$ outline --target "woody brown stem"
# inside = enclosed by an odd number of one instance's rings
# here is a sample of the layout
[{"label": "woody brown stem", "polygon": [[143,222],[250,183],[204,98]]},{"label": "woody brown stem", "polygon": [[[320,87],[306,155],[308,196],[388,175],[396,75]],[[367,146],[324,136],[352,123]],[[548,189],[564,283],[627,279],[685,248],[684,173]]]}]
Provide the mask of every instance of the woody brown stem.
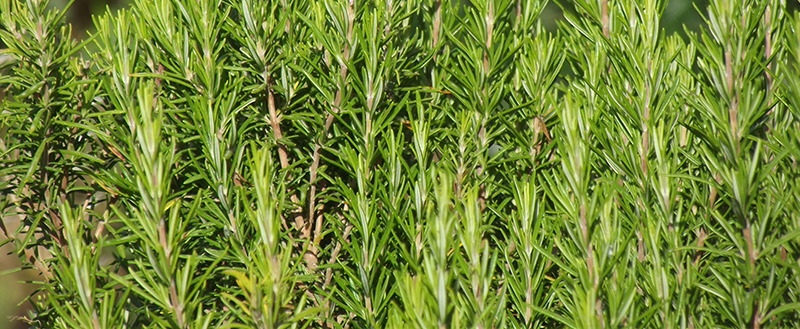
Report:
[{"label": "woody brown stem", "polygon": [[[703,248],[704,246],[705,240],[707,236],[704,229],[701,226],[698,238],[698,242],[697,244],[698,248]],[[703,250],[697,250],[693,264],[696,268],[698,265],[699,261],[703,254]]]},{"label": "woody brown stem", "polygon": [[[439,35],[439,31],[441,26],[441,0],[435,0],[434,5],[435,14],[434,12],[433,31],[433,48],[435,49],[438,44]],[[434,57],[435,60],[435,54]]]},{"label": "woody brown stem", "polygon": [[[317,184],[315,182],[317,178],[320,159],[320,153],[324,140],[327,136],[336,114],[340,109],[340,105],[343,94],[343,90],[348,71],[347,66],[340,62],[340,76],[341,78],[331,111],[326,118],[324,126],[323,135],[315,146],[312,158],[312,164],[310,168],[310,181],[311,185],[309,197],[309,222],[304,229],[301,238],[310,239],[312,223],[314,220],[316,201]],[[348,7],[348,20],[347,41],[344,48],[343,56],[346,60],[350,58],[351,46],[353,39],[353,25],[355,17],[352,1]],[[317,238],[321,233],[321,225],[317,225],[317,228],[314,233]]]},{"label": "woody brown stem", "polygon": [[278,152],[280,164],[282,169],[286,169],[288,166],[288,158],[286,150],[284,145],[280,142],[283,137],[282,131],[280,125],[280,121],[277,115],[273,91],[271,89],[271,83],[268,89],[268,109],[270,117],[270,124],[273,131],[273,135],[275,140],[278,145]]},{"label": "woody brown stem", "polygon": [[[273,92],[270,84],[267,89],[268,93],[268,97],[267,102],[270,119],[270,124],[273,132],[273,136],[278,146],[278,152],[281,169],[285,170],[289,167],[288,156],[285,145],[281,142],[283,135],[280,125],[280,119],[277,113]],[[303,218],[302,211],[299,205],[299,199],[296,193],[292,193],[290,199],[293,204],[297,205],[295,211],[296,215],[295,220],[295,225],[302,228],[305,224],[305,219]],[[285,218],[281,215],[281,220],[283,227],[288,227]]]},{"label": "woody brown stem", "polygon": [[601,4],[602,25],[602,29],[603,35],[607,38],[609,38],[610,34],[609,29],[609,23],[608,4],[608,0],[603,0]]},{"label": "woody brown stem", "polygon": [[[316,195],[319,186],[317,182],[322,148],[335,118],[335,114],[339,112],[346,82],[348,71],[344,61],[350,60],[351,54],[351,48],[353,41],[353,32],[355,16],[355,10],[353,1],[350,1],[347,10],[347,33],[342,56],[342,61],[339,62],[339,70],[340,79],[337,84],[337,89],[333,103],[325,121],[322,134],[318,139],[314,147],[312,158],[312,163],[309,169],[309,179],[310,187],[309,191],[308,220],[302,228],[300,239],[306,241],[306,252],[303,257],[310,271],[316,271],[318,263],[318,249],[317,244],[321,238],[322,234],[324,217],[321,212],[317,218],[316,207]],[[327,299],[322,305],[328,310],[330,304]],[[326,272],[326,281],[323,287],[330,283]],[[317,323],[322,326],[322,321]],[[314,228],[313,233],[312,237],[312,228]]]},{"label": "woody brown stem", "polygon": [[[331,254],[331,258],[328,263],[333,264],[335,263],[341,250],[342,246],[341,241],[338,241]],[[354,225],[348,222],[342,235],[342,240],[348,241],[349,235],[354,227]],[[323,287],[324,288],[331,284],[330,283],[332,279],[333,272],[332,271],[332,267],[329,267],[326,271],[324,284]]]}]

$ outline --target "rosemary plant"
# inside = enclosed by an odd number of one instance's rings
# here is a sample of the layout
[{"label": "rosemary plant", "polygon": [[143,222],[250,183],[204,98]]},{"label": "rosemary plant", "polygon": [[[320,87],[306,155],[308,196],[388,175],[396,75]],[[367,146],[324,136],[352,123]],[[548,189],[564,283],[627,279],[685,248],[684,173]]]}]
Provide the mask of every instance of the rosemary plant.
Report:
[{"label": "rosemary plant", "polygon": [[666,34],[661,24],[666,0],[555,0],[565,15],[555,30],[545,30],[540,19],[548,0],[179,0],[133,1],[128,8],[93,18],[96,31],[83,41],[74,41],[63,16],[68,8],[53,8],[44,0],[0,0],[0,197],[2,245],[11,244],[24,267],[40,275],[25,321],[32,328],[725,328],[797,327],[800,320],[800,15],[780,0],[715,0],[698,9],[706,25],[683,36]]}]

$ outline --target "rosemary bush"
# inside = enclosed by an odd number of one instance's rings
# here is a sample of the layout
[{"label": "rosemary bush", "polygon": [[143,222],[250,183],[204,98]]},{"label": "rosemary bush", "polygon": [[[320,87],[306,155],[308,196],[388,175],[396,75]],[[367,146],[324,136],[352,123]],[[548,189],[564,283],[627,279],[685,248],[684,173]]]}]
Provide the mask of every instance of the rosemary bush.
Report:
[{"label": "rosemary bush", "polygon": [[546,32],[538,18],[548,0],[154,0],[134,0],[129,9],[93,18],[97,32],[82,42],[71,40],[63,9],[49,9],[46,0],[0,0],[0,37],[6,48],[1,51],[0,204],[4,218],[21,217],[17,228],[2,220],[3,245],[12,243],[25,268],[42,274],[27,321],[32,328],[728,328],[797,327],[800,322],[800,33],[800,16],[780,0],[713,0],[702,12],[707,25],[687,38],[665,34],[659,23],[666,4],[664,0],[557,0],[565,14],[556,31]]}]

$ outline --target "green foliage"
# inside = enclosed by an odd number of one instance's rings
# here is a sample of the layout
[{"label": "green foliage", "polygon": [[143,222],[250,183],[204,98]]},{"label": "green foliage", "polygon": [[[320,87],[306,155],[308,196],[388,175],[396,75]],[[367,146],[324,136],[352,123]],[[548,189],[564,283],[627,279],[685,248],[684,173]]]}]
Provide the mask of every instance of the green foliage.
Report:
[{"label": "green foliage", "polygon": [[[666,1],[558,1],[565,14],[557,31],[546,31],[538,20],[547,0],[274,0],[137,0],[127,9],[95,18],[96,33],[81,43],[72,40],[61,9],[49,9],[45,0],[0,0],[0,89],[0,204],[5,244],[12,244],[25,267],[42,274],[27,321],[34,328],[620,328],[796,327],[800,320],[800,83],[800,14],[787,11],[784,1],[717,0],[700,9],[707,27],[687,37],[663,34],[660,22]],[[14,214],[23,219],[16,230],[5,222]]]}]

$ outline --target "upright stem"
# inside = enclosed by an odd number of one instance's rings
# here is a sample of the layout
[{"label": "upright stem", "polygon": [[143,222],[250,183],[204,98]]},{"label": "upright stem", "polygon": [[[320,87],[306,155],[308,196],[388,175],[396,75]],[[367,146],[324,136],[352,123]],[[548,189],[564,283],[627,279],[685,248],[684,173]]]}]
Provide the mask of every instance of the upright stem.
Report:
[{"label": "upright stem", "polygon": [[[316,212],[316,195],[318,186],[316,182],[318,176],[318,172],[320,160],[320,151],[335,118],[335,114],[339,112],[347,77],[348,71],[347,67],[344,62],[340,62],[340,77],[334,101],[331,108],[331,112],[327,115],[324,126],[323,134],[315,145],[312,157],[312,164],[309,170],[311,187],[309,193],[308,222],[302,230],[301,235],[301,239],[309,241],[312,236],[312,227],[314,227],[313,235],[315,243],[311,243],[308,247],[308,251],[304,257],[309,266],[309,270],[315,270],[317,266],[317,256],[318,250],[316,246],[316,242],[321,235],[323,226],[323,221],[324,217],[315,218]],[[353,32],[355,16],[354,2],[350,1],[347,10],[348,17],[347,28],[347,34],[343,54],[343,61],[349,60],[351,56],[351,48],[353,41]]]},{"label": "upright stem", "polygon": [[608,4],[608,0],[602,0],[601,3],[602,26],[602,31],[604,36],[608,39],[610,35],[609,28],[609,23]]},{"label": "upright stem", "polygon": [[[278,117],[271,83],[267,86],[268,96],[268,109],[270,117],[270,124],[272,128],[274,138],[278,146],[278,152],[281,169],[285,170],[289,167],[288,156],[285,144],[282,143],[283,135],[280,125],[280,118]],[[291,194],[290,199],[297,207],[295,211],[296,216],[295,223],[299,227],[303,227],[305,223],[299,204],[299,199],[296,192]],[[285,218],[281,215],[281,219],[283,227],[288,227]]]}]

